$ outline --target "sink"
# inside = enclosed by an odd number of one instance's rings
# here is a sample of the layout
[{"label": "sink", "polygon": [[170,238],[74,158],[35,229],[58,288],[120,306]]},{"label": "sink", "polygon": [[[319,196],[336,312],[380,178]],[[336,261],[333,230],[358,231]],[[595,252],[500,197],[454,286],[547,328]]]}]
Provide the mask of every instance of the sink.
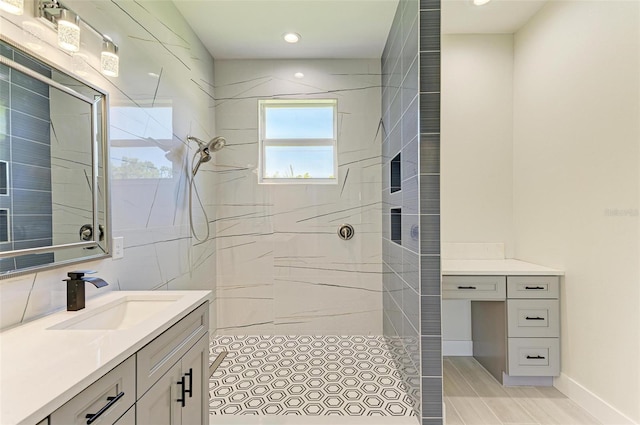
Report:
[{"label": "sink", "polygon": [[51,330],[121,330],[128,329],[161,312],[170,306],[181,297],[177,296],[165,296],[149,295],[148,297],[134,296],[124,297],[115,301],[94,309],[88,309],[77,316],[60,323],[49,328]]}]

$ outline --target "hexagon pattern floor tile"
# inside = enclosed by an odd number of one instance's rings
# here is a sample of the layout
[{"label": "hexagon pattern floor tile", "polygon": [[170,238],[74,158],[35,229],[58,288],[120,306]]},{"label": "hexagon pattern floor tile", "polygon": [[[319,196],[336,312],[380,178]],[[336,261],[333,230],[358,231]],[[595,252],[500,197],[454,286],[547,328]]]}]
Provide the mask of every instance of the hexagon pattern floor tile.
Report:
[{"label": "hexagon pattern floor tile", "polygon": [[414,416],[411,401],[384,337],[354,336],[219,336],[213,338],[210,351],[212,362],[221,351],[229,351],[227,356],[210,379],[210,414],[296,415],[387,416]]}]

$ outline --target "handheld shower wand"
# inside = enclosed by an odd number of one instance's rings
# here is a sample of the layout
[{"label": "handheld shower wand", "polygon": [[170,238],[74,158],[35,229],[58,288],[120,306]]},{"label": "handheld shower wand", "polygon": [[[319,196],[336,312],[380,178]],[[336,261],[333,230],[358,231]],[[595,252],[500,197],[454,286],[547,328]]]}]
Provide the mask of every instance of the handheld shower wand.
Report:
[{"label": "handheld shower wand", "polygon": [[[207,215],[196,188],[194,186],[194,178],[201,164],[211,160],[211,153],[221,150],[226,144],[226,139],[223,137],[216,137],[207,142],[192,136],[187,136],[187,142],[196,142],[198,146],[198,150],[195,154],[192,161],[193,166],[192,171],[192,175],[189,182],[189,217],[190,229],[193,236],[199,243],[205,242],[210,237],[209,223]],[[194,189],[199,203],[204,215],[206,226],[206,236],[202,239],[196,234],[193,219],[192,199]],[[199,157],[196,164],[196,157],[199,153]]]},{"label": "handheld shower wand", "polygon": [[214,138],[207,142],[202,141],[202,140],[192,136],[188,136],[186,141],[192,141],[197,143],[199,147],[198,152],[200,155],[197,162],[193,167],[192,172],[193,176],[195,176],[201,164],[207,162],[211,160],[211,152],[216,152],[222,149],[226,144],[226,138],[219,136]]}]

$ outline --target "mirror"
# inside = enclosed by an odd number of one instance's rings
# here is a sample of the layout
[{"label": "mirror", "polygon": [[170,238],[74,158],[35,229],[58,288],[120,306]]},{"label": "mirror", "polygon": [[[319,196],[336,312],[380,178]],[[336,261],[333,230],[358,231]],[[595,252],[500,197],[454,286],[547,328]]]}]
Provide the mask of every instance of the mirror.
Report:
[{"label": "mirror", "polygon": [[2,39],[0,43],[0,279],[26,272],[108,256],[109,250],[109,224],[106,170],[107,150],[107,95],[100,90],[62,71]]}]

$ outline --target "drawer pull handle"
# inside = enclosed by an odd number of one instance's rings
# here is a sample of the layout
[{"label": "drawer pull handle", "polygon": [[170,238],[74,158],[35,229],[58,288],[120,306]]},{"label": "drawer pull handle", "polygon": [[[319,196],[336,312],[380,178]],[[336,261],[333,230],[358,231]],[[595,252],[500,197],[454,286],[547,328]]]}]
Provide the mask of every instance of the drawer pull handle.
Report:
[{"label": "drawer pull handle", "polygon": [[526,358],[527,359],[545,359],[545,357],[537,355],[538,356],[531,356],[527,355]]},{"label": "drawer pull handle", "polygon": [[185,407],[186,401],[185,375],[184,377],[183,375],[180,382],[179,380],[176,384],[181,385],[181,398],[177,399],[177,401],[181,403],[181,407]]},{"label": "drawer pull handle", "polygon": [[464,290],[473,290],[478,289],[474,286],[458,286],[457,289]]},{"label": "drawer pull handle", "polygon": [[545,318],[541,317],[528,317],[528,316],[524,318],[527,320],[545,320]]},{"label": "drawer pull handle", "polygon": [[93,414],[86,414],[85,418],[87,419],[87,425],[91,424],[95,421],[105,412],[115,404],[118,400],[124,396],[125,392],[120,392],[117,396],[113,397],[107,397],[108,403],[100,409],[97,413]]},{"label": "drawer pull handle", "polygon": [[188,393],[190,398],[192,397],[193,376],[193,372],[192,368],[190,368],[188,373],[184,374],[189,377],[189,389],[184,391],[186,392],[184,393]]},{"label": "drawer pull handle", "polygon": [[542,286],[525,286],[525,290],[543,290],[546,289]]}]

